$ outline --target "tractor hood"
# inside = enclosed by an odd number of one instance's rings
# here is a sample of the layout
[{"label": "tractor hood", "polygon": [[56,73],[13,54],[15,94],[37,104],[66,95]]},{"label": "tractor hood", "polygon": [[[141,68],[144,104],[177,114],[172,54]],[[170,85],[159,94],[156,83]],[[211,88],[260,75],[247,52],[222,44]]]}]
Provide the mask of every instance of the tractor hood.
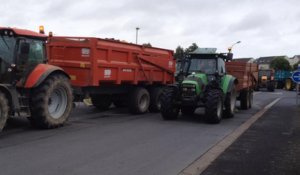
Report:
[{"label": "tractor hood", "polygon": [[194,86],[196,90],[196,92],[198,95],[203,91],[204,85],[205,87],[208,83],[207,77],[206,74],[205,74],[199,73],[201,74],[193,74],[188,76],[183,80],[182,85],[183,88],[187,86]]}]

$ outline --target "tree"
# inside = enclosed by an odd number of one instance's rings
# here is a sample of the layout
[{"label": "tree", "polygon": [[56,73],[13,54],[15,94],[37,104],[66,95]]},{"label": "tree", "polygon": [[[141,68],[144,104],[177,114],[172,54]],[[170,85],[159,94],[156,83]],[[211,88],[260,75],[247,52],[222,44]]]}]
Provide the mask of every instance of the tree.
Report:
[{"label": "tree", "polygon": [[184,56],[185,52],[184,54],[184,48],[180,46],[178,46],[175,51],[174,56],[175,59],[178,60],[182,60],[183,59],[185,55]]},{"label": "tree", "polygon": [[196,43],[192,43],[192,45],[185,49],[185,54],[187,54],[194,51],[198,48],[198,45]]},{"label": "tree", "polygon": [[283,57],[279,57],[275,58],[275,59],[271,61],[270,66],[272,68],[276,70],[287,70],[287,71],[291,70],[291,67],[289,61]]},{"label": "tree", "polygon": [[145,43],[141,45],[145,46],[143,47],[152,47],[151,43]]}]

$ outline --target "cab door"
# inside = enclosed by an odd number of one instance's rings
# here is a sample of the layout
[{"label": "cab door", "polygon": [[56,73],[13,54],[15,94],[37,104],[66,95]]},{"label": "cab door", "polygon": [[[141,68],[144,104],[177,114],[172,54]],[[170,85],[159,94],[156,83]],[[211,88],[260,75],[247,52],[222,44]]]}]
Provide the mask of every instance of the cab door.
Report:
[{"label": "cab door", "polygon": [[20,39],[18,45],[17,50],[17,54],[15,62],[16,63],[15,74],[15,79],[18,83],[16,84],[19,86],[23,86],[25,83],[27,78],[31,72],[38,64],[45,63],[46,59],[45,58],[45,52],[44,41],[40,40],[28,39]]}]

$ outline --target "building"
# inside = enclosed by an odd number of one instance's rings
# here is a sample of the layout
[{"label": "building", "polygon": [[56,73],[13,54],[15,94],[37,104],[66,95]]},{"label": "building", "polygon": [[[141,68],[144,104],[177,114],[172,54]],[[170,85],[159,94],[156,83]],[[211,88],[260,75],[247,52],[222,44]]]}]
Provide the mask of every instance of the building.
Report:
[{"label": "building", "polygon": [[296,55],[288,59],[289,62],[291,66],[292,66],[300,61],[300,55]]},{"label": "building", "polygon": [[288,57],[284,55],[285,56],[275,56],[261,57],[255,60],[255,63],[257,63],[260,70],[261,69],[270,69],[270,65],[272,61],[273,60],[277,58],[284,58],[288,60],[290,59]]},{"label": "building", "polygon": [[231,61],[245,62],[249,63],[253,63],[255,60],[255,59],[251,57],[252,58],[235,58]]}]

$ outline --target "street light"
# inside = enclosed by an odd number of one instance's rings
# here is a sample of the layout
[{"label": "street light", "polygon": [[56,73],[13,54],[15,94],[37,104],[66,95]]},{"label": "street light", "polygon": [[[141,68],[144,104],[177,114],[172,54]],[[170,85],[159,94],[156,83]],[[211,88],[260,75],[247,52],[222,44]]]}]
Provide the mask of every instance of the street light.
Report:
[{"label": "street light", "polygon": [[136,44],[138,44],[138,30],[141,28],[137,27],[136,27]]},{"label": "street light", "polygon": [[231,45],[228,49],[229,53],[231,53],[231,51],[234,45],[242,43],[240,42],[242,41],[237,41],[237,42]]}]

